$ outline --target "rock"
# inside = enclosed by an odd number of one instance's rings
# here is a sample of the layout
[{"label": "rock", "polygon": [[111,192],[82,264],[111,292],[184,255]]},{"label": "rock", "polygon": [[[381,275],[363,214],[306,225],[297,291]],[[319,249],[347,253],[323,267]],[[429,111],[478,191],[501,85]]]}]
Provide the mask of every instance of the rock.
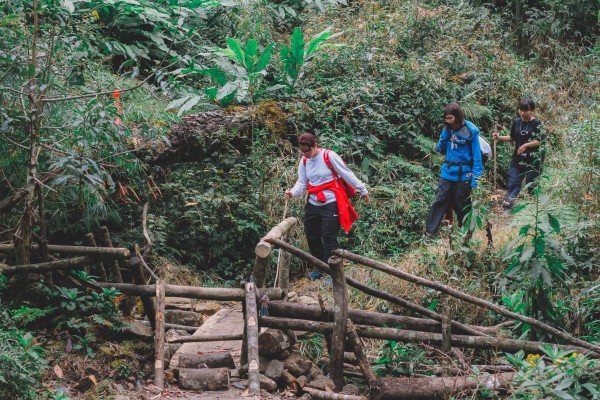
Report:
[{"label": "rock", "polygon": [[356,385],[352,384],[346,384],[343,388],[341,392],[343,394],[356,396],[359,395],[359,389]]},{"label": "rock", "polygon": [[142,321],[133,319],[135,320],[128,321],[126,326],[125,331],[134,335],[144,337],[153,337],[153,333],[151,327]]},{"label": "rock", "polygon": [[193,311],[197,313],[201,314],[204,316],[211,316],[213,315],[223,307],[220,304],[212,302],[202,302],[204,303],[197,304],[193,306]]},{"label": "rock", "polygon": [[271,360],[268,365],[266,370],[264,373],[265,376],[274,380],[279,380],[282,374],[284,369],[284,365],[282,361],[276,360]]},{"label": "rock", "polygon": [[177,297],[165,297],[165,309],[177,309],[190,311],[192,310],[192,306],[191,299],[187,298]]},{"label": "rock", "polygon": [[329,390],[327,388],[331,389],[335,388],[335,384],[334,383],[331,379],[326,376],[322,374],[315,376],[315,379],[311,380],[306,386],[321,390],[325,391]]},{"label": "rock", "polygon": [[273,380],[262,374],[260,374],[260,385],[261,389],[265,389],[266,391],[271,392],[275,391],[278,387],[277,383]]},{"label": "rock", "polygon": [[288,292],[288,302],[297,302],[298,297],[297,293],[292,291],[293,292]]},{"label": "rock", "polygon": [[165,322],[179,325],[194,326],[198,326],[202,325],[202,317],[201,315],[191,311],[175,310],[165,310]]},{"label": "rock", "polygon": [[297,301],[297,302],[301,304],[312,305],[317,305],[319,304],[318,300],[308,296],[300,296]]},{"label": "rock", "polygon": [[287,358],[284,362],[284,368],[289,372],[296,377],[303,375],[307,375],[308,377],[310,371],[313,366],[313,362],[302,357],[296,354],[292,354],[291,356]]},{"label": "rock", "polygon": [[310,369],[308,376],[310,380],[316,379],[316,377],[322,374],[322,371],[315,365],[313,365]]}]

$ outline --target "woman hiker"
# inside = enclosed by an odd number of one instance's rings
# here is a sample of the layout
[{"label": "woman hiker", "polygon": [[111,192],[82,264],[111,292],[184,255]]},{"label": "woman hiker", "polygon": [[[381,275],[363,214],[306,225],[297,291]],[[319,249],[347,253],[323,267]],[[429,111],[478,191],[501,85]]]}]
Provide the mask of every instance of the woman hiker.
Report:
[{"label": "woman hiker", "polygon": [[[348,198],[343,180],[362,195],[365,201],[369,201],[369,195],[365,184],[358,179],[339,156],[333,151],[320,148],[316,136],[312,133],[303,133],[299,139],[299,146],[302,156],[298,169],[298,179],[293,187],[285,191],[284,198],[299,197],[308,189],[308,195],[305,207],[304,220],[304,228],[310,252],[314,256],[326,263],[331,255],[332,251],[339,248],[338,235],[340,226],[348,233],[352,224],[358,217]],[[310,278],[316,279],[322,276],[321,271],[315,271],[309,274]]]},{"label": "woman hiker", "polygon": [[529,98],[524,98],[519,104],[518,108],[520,117],[513,120],[509,136],[500,136],[497,131],[493,133],[493,139],[501,141],[514,141],[514,150],[508,173],[508,186],[506,196],[503,202],[503,214],[508,214],[513,207],[516,199],[520,191],[523,179],[524,177],[527,185],[532,182],[540,175],[544,153],[540,150],[540,146],[547,136],[542,132],[542,124],[539,119],[533,116],[533,112],[535,109],[535,103]]},{"label": "woman hiker", "polygon": [[445,123],[439,141],[436,146],[436,150],[445,156],[445,161],[442,167],[436,198],[431,208],[426,225],[426,237],[431,238],[436,233],[448,207],[452,207],[456,213],[458,222],[460,227],[471,203],[471,189],[477,187],[477,181],[483,172],[481,151],[478,137],[480,129],[472,123],[465,120],[462,109],[455,103],[450,103],[444,109],[444,119]]}]

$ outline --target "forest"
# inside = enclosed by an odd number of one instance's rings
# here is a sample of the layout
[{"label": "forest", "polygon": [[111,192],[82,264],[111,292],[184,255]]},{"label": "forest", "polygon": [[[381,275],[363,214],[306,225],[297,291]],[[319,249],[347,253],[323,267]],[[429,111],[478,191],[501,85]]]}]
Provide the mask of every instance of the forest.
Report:
[{"label": "forest", "polygon": [[[347,307],[394,316],[416,317],[420,309],[471,327],[496,327],[500,338],[544,344],[532,350],[467,349],[450,353],[435,344],[361,337],[369,367],[377,378],[426,379],[469,365],[460,375],[476,379],[493,374],[475,366],[501,365],[511,373],[501,389],[485,385],[440,393],[443,399],[600,399],[600,0],[3,0],[0,11],[0,399],[141,399],[142,386],[153,379],[155,348],[151,339],[125,335],[133,319],[142,319],[156,303],[126,293],[126,284],[154,282],[232,291],[256,275],[257,245],[271,229],[292,216],[299,219],[286,243],[309,252],[302,221],[306,196],[286,199],[283,194],[296,183],[302,155],[298,139],[303,132],[315,133],[321,148],[333,150],[368,189],[369,199],[351,200],[359,216],[348,233],[339,231],[345,277],[415,305],[413,311],[350,287]],[[464,220],[444,223],[432,238],[424,231],[446,158],[435,149],[444,125],[444,107],[456,102],[492,149]],[[532,100],[543,131],[538,179],[523,187],[512,209],[503,211],[515,145],[493,137],[510,135],[522,99]],[[289,262],[289,291],[332,303],[337,276],[308,279],[315,263],[294,255]],[[335,352],[326,333],[300,336],[294,350],[314,362]],[[281,257],[274,249],[267,257],[271,267],[261,286],[268,289],[282,283],[274,270]],[[345,377],[359,389],[352,399],[377,397],[368,378]],[[419,287],[384,271],[382,265],[436,283]],[[451,296],[444,287],[508,312],[502,315]],[[268,396],[289,396],[281,385]],[[117,389],[130,389],[128,398]]]}]

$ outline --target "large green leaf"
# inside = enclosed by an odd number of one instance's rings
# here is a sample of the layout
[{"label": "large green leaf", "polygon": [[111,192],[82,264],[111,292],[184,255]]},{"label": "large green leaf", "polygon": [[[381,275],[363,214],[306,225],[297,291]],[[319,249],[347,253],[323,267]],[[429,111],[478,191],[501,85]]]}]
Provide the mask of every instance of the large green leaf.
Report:
[{"label": "large green leaf", "polygon": [[556,233],[560,233],[560,223],[558,219],[554,216],[552,214],[548,213],[548,217],[550,225],[552,228]]},{"label": "large green leaf", "polygon": [[261,55],[258,61],[255,65],[254,68],[254,72],[258,72],[261,71],[266,68],[272,56],[271,50],[272,50],[274,43],[270,43],[265,49]]},{"label": "large green leaf", "polygon": [[307,58],[314,52],[318,49],[319,45],[328,39],[333,33],[330,29],[332,28],[327,28],[327,29],[314,36],[309,43],[306,50],[305,57],[306,58]]},{"label": "large green leaf", "polygon": [[246,42],[245,49],[245,64],[247,69],[249,73],[255,72],[254,65],[256,60],[258,56],[258,43],[255,39],[250,39]]},{"label": "large green leaf", "polygon": [[226,40],[229,48],[233,53],[235,56],[234,60],[235,60],[240,64],[246,66],[245,61],[245,53],[241,46],[241,44],[240,40],[233,38],[227,38]]},{"label": "large green leaf", "polygon": [[298,70],[300,65],[301,66],[304,60],[304,47],[305,45],[303,35],[301,29],[298,27],[296,27],[291,37],[290,50],[295,62]]}]

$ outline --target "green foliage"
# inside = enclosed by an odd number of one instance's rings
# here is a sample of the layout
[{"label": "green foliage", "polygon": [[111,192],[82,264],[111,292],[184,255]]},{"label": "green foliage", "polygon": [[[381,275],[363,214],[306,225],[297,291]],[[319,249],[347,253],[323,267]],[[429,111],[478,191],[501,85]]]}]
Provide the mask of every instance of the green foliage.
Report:
[{"label": "green foliage", "polygon": [[300,27],[296,27],[291,36],[289,47],[283,46],[280,51],[280,59],[282,63],[286,83],[291,93],[294,89],[297,82],[303,75],[305,66],[319,49],[325,41],[327,41],[330,37],[335,36],[333,31],[329,28],[321,32],[313,37],[305,48],[304,36]]},{"label": "green foliage", "polygon": [[120,321],[118,309],[115,304],[121,295],[118,291],[112,288],[105,288],[98,292],[82,292],[78,289],[56,286],[50,287],[40,283],[40,288],[47,297],[50,305],[62,311],[55,318],[55,330],[67,332],[69,336],[77,339],[72,346],[74,350],[83,350],[90,358],[94,358],[94,348],[102,338],[110,331],[122,331],[126,325]]},{"label": "green foliage", "polygon": [[378,358],[373,361],[373,370],[377,375],[382,376],[390,375],[397,376],[413,376],[420,365],[429,364],[430,362],[425,351],[421,348],[412,344],[405,344],[394,341],[387,341],[378,353]]},{"label": "green foliage", "polygon": [[507,355],[506,359],[518,369],[517,373],[512,382],[510,399],[540,400],[545,399],[576,399],[587,400],[600,398],[600,380],[596,372],[597,362],[589,359],[584,355],[569,351],[560,351],[547,344],[540,349],[544,352],[542,356],[530,354],[525,358],[522,350],[513,356]]},{"label": "green foliage", "polygon": [[15,325],[20,321],[14,321],[10,312],[0,305],[0,316],[2,320],[0,327],[0,365],[0,397],[7,399],[21,399],[25,400],[37,398],[36,391],[39,386],[39,380],[43,371],[48,368],[48,363],[44,356],[44,349],[36,344],[35,339],[31,333],[17,329]]},{"label": "green foliage", "polygon": [[[560,324],[564,321],[562,316],[556,312],[551,298],[558,290],[565,289],[575,265],[574,260],[562,242],[560,221],[551,212],[551,208],[548,197],[541,194],[541,180],[534,191],[535,201],[530,205],[526,203],[516,207],[512,213],[520,217],[523,222],[532,221],[522,226],[517,237],[509,244],[505,251],[506,259],[509,265],[505,272],[512,288],[517,291],[524,290],[525,294],[524,299],[525,307],[522,313],[526,315]],[[549,179],[545,175],[540,179]],[[525,216],[527,210],[529,215]]]}]

